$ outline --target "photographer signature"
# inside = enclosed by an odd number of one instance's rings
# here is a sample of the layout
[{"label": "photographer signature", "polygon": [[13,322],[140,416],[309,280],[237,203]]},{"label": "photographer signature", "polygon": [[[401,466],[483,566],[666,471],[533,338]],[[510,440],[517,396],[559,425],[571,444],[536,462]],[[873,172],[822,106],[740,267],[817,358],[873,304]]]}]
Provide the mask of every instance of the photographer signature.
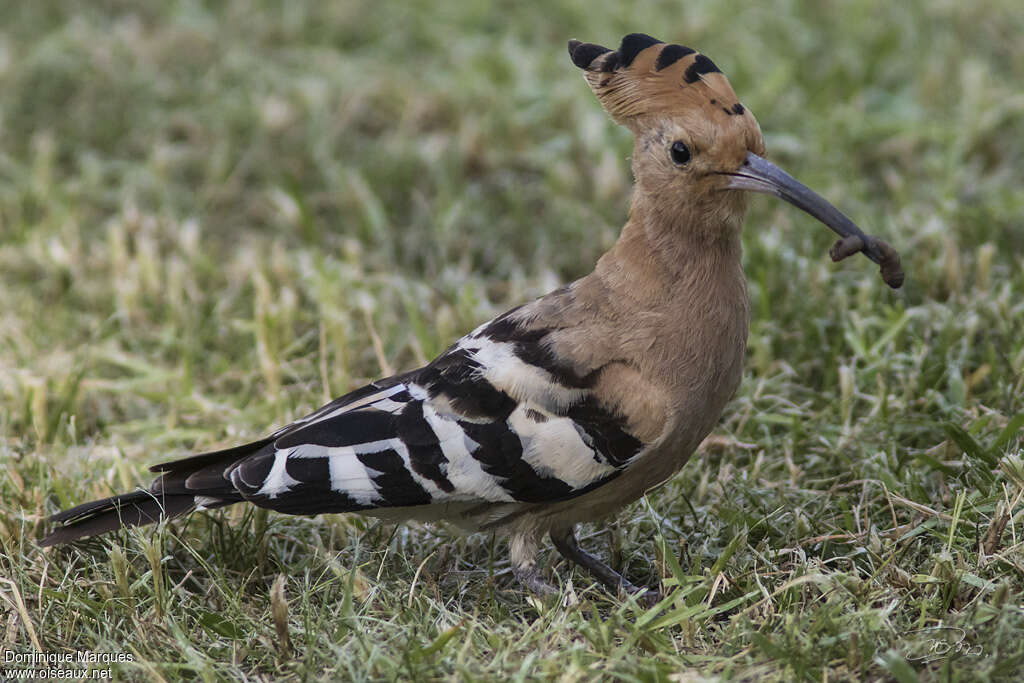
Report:
[{"label": "photographer signature", "polygon": [[907,661],[927,663],[947,656],[951,654],[959,654],[963,656],[981,656],[984,652],[983,647],[979,644],[972,645],[966,642],[966,633],[964,629],[950,626],[936,626],[907,631],[903,635],[907,637],[917,634],[923,637],[907,645],[908,650],[906,654]]}]

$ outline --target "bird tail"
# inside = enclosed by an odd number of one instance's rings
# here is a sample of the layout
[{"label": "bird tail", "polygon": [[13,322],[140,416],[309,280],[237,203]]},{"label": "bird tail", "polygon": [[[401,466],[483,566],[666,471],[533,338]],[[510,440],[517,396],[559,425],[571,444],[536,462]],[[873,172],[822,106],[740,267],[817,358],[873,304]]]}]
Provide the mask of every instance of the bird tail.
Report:
[{"label": "bird tail", "polygon": [[39,543],[44,547],[66,543],[125,527],[146,525],[188,514],[197,508],[210,509],[241,502],[243,498],[225,474],[240,460],[257,454],[271,443],[270,438],[221,451],[206,453],[156,465],[150,469],[159,474],[148,490],[139,490],[79,505],[52,515],[50,521],[61,525]]},{"label": "bird tail", "polygon": [[168,495],[139,490],[83,504],[63,511],[51,517],[50,522],[63,523],[39,544],[44,547],[67,543],[127,526],[139,526],[155,523],[164,518],[173,518],[192,512],[196,506],[195,495]]}]

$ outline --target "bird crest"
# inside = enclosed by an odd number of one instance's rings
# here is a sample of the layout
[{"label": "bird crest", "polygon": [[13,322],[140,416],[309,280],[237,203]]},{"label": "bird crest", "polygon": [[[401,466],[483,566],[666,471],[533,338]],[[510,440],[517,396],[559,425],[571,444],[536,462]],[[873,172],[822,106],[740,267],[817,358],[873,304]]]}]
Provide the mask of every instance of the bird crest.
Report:
[{"label": "bird crest", "polygon": [[646,34],[635,33],[624,36],[617,52],[600,45],[569,40],[569,54],[575,65],[584,70],[584,77],[602,105],[616,122],[631,127],[640,117],[653,114],[673,114],[692,109],[702,110],[704,115],[744,117],[748,115],[725,76],[711,59],[691,48],[676,44],[666,44]]}]

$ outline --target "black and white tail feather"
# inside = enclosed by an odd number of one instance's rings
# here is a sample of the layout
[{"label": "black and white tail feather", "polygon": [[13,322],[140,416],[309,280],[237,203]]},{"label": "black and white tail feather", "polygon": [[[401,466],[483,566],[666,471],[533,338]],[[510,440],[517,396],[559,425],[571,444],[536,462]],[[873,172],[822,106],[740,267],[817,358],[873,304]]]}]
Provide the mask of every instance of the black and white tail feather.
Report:
[{"label": "black and white tail feather", "polygon": [[413,518],[447,518],[470,529],[496,526],[525,505],[553,503],[573,498],[613,480],[641,454],[644,445],[629,432],[622,417],[600,403],[590,391],[601,369],[591,368],[583,375],[557,358],[544,341],[550,329],[533,329],[512,311],[472,331],[428,365],[416,371],[377,381],[342,397],[265,438],[249,444],[156,465],[151,470],[160,474],[149,488],[77,506],[52,517],[62,525],[44,539],[43,545],[61,544],[126,526],[149,524],[191,512],[245,502],[284,513],[304,515],[347,512],[382,513]]}]

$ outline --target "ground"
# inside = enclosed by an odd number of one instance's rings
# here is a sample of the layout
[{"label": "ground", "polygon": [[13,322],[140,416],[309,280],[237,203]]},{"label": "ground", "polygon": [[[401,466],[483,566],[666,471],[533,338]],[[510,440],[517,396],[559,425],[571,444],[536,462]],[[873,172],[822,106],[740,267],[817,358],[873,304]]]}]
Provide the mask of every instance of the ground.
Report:
[{"label": "ground", "polygon": [[[517,3],[494,10],[486,3],[273,1],[130,3],[5,2],[0,15],[0,620],[4,651],[124,653],[133,661],[112,666],[114,678],[141,680],[704,680],[999,680],[1024,669],[1024,429],[1024,41],[1024,16],[1015,2],[803,2]],[[418,365],[494,314],[588,272],[624,221],[629,193],[629,135],[608,122],[566,55],[567,38],[614,44],[632,30],[693,46],[714,58],[765,131],[769,157],[901,250],[908,279],[902,291],[889,291],[865,258],[830,263],[831,234],[812,219],[771,198],[754,198],[744,237],[753,316],[745,380],[713,436],[678,477],[610,522],[584,528],[583,544],[639,582],[662,582],[675,596],[658,613],[614,599],[548,551],[544,560],[565,589],[562,604],[537,602],[517,590],[501,538],[459,535],[444,526],[397,526],[352,516],[293,518],[236,508],[52,551],[38,548],[48,516],[60,508],[147,483],[147,464],[255,437],[370,379]]]}]

